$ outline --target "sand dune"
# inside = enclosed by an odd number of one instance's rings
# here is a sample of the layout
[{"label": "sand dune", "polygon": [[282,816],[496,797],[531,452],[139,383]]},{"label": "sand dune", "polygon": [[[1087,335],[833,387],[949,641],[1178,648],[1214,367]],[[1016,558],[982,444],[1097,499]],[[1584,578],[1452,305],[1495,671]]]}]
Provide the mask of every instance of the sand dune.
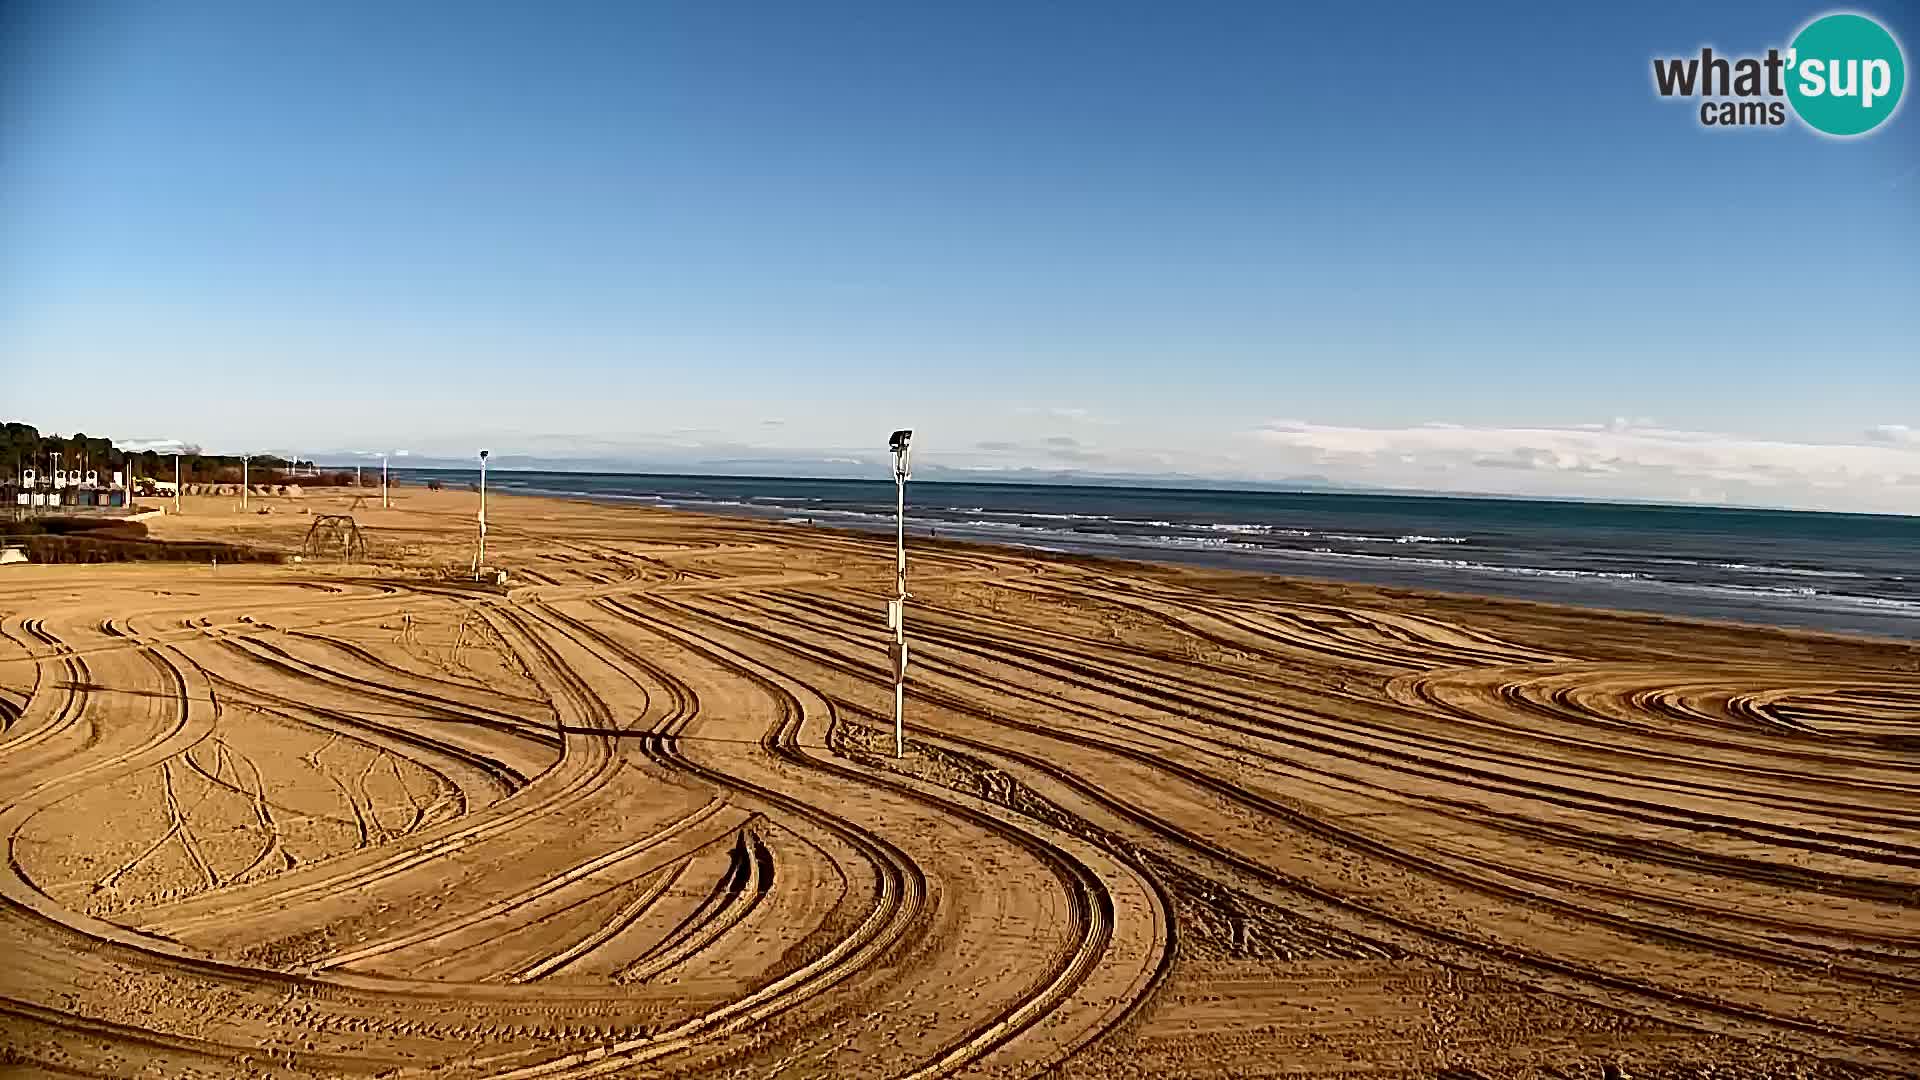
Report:
[{"label": "sand dune", "polygon": [[[913,557],[908,755],[893,759],[883,600],[892,587],[890,544],[829,530],[507,496],[490,501],[489,561],[510,571],[506,591],[460,581],[472,544],[474,496],[405,490],[391,509],[352,507],[373,548],[369,564],[10,566],[0,572],[0,822],[12,855],[0,874],[4,1061],[30,1074],[358,1076],[1601,1076],[1911,1075],[1920,1070],[1920,652],[1904,644],[922,543]],[[312,491],[263,517],[212,494],[151,525],[154,536],[300,546],[306,514],[349,510],[347,493]]]}]

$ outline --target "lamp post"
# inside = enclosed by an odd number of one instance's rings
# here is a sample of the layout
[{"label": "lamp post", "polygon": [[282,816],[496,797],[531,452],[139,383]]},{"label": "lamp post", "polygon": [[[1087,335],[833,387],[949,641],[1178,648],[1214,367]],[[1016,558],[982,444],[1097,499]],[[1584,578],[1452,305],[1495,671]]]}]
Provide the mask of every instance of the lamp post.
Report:
[{"label": "lamp post", "polygon": [[896,758],[904,757],[904,682],[907,660],[907,650],[904,626],[904,604],[908,595],[906,587],[906,558],[904,544],[904,488],[909,475],[909,446],[912,433],[911,428],[893,431],[888,446],[893,456],[893,472],[896,483],[896,596],[889,606],[889,624],[894,633],[894,641],[890,651],[894,675],[894,717]]},{"label": "lamp post", "polygon": [[484,562],[485,544],[487,528],[486,515],[486,473],[489,451],[483,448],[479,453],[480,471],[479,488],[478,543],[474,567],[475,580],[479,582]]},{"label": "lamp post", "polygon": [[176,515],[181,514],[181,455],[177,450],[174,456],[175,490],[174,502]]},{"label": "lamp post", "polygon": [[388,454],[382,453],[381,489],[383,509],[390,508],[388,477]]},{"label": "lamp post", "polygon": [[250,455],[242,455],[243,461],[242,506],[243,513],[247,510],[250,483],[249,482]]}]

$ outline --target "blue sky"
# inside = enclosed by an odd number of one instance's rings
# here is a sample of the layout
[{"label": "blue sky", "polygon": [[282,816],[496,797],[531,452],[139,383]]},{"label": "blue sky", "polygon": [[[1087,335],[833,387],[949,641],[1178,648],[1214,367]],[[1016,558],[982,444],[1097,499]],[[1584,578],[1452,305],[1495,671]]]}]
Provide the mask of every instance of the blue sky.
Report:
[{"label": "blue sky", "polygon": [[[807,473],[878,463],[887,430],[917,426],[925,459],[961,469],[1058,468],[1595,496],[1624,495],[1920,511],[1920,133],[1911,104],[1867,139],[1830,141],[1799,127],[1715,132],[1651,90],[1651,57],[1779,47],[1823,7],[1774,3],[1562,5],[998,4],[336,4],[204,2],[15,6],[0,40],[0,354],[7,413],[51,429],[186,440],[219,449],[531,453],[689,466],[720,459]],[[1869,8],[1914,52],[1920,17],[1891,5]]]}]

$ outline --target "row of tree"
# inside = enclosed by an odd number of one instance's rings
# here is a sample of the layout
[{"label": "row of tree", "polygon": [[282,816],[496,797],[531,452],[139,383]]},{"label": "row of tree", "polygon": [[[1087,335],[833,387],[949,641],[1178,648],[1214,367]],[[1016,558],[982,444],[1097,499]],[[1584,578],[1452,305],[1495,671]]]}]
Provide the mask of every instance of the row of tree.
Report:
[{"label": "row of tree", "polygon": [[[70,436],[43,435],[32,425],[8,421],[0,426],[0,472],[10,482],[18,482],[25,469],[35,469],[41,477],[52,476],[57,455],[60,470],[97,470],[104,480],[114,471],[132,471],[136,476],[170,480],[174,477],[174,455],[151,450],[129,451],[114,447],[112,439],[76,433]],[[246,478],[255,483],[295,483],[311,486],[343,486],[355,483],[354,470],[316,470],[310,462],[300,462],[271,455],[255,455],[245,467]],[[180,480],[184,483],[240,483],[244,464],[239,456],[203,454],[196,451],[180,454]],[[373,470],[368,484],[378,485],[378,471]]]}]

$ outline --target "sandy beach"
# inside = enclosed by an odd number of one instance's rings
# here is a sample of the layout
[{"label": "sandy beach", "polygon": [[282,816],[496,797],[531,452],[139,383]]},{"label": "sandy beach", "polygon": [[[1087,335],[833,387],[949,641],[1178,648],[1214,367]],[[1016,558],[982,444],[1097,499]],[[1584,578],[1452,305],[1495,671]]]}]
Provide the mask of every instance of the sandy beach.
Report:
[{"label": "sandy beach", "polygon": [[4,1075],[582,1077],[1903,1076],[1920,1072],[1920,646],[1895,642],[917,541],[912,555],[906,757],[893,758],[885,601],[894,584],[890,537],[531,497],[489,497],[488,564],[508,572],[505,589],[471,582],[476,497],[404,487],[389,510],[339,491],[253,501],[195,496],[150,534],[298,549],[315,513],[353,513],[371,548],[367,562],[0,566],[0,818],[11,856],[0,873]]}]

